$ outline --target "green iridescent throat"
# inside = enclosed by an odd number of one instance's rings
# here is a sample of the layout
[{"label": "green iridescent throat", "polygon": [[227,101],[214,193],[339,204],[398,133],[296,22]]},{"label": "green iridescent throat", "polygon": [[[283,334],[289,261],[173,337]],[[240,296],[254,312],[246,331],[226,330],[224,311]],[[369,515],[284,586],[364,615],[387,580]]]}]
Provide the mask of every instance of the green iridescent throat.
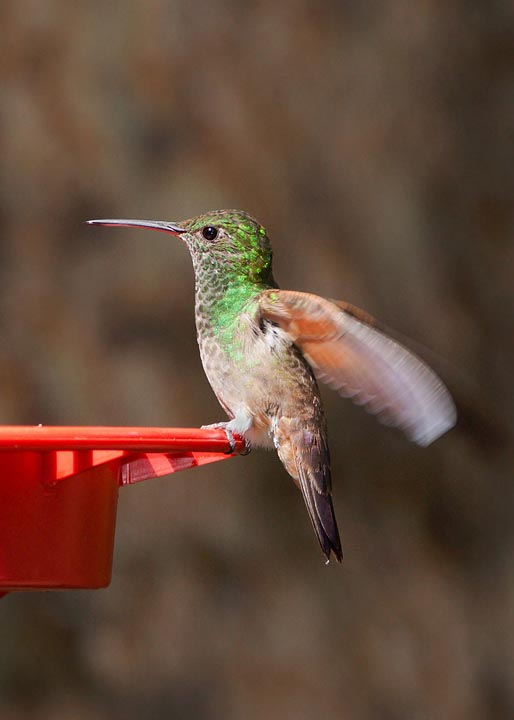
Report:
[{"label": "green iridescent throat", "polygon": [[234,361],[243,362],[244,358],[244,334],[241,330],[239,322],[245,313],[255,314],[257,297],[262,291],[270,286],[268,282],[258,282],[250,281],[247,276],[243,275],[240,269],[225,266],[223,269],[219,268],[217,273],[210,272],[211,278],[207,291],[204,283],[200,283],[203,288],[199,288],[201,298],[199,312],[207,322],[211,333],[217,340],[222,350]]},{"label": "green iridescent throat", "polygon": [[[190,247],[194,265],[197,290],[197,315],[199,320],[206,322],[210,332],[216,337],[222,349],[233,357],[242,353],[243,333],[238,332],[241,315],[255,312],[252,301],[264,289],[276,286],[272,274],[272,253],[265,229],[245,213],[236,211],[217,211],[195,219],[185,224],[192,237]],[[202,232],[207,225],[218,229],[218,236],[210,242]]]},{"label": "green iridescent throat", "polygon": [[216,335],[226,336],[243,312],[250,310],[251,300],[257,297],[264,288],[262,286],[258,286],[247,284],[239,284],[235,285],[230,285],[225,292],[213,306],[212,319],[212,329]]}]

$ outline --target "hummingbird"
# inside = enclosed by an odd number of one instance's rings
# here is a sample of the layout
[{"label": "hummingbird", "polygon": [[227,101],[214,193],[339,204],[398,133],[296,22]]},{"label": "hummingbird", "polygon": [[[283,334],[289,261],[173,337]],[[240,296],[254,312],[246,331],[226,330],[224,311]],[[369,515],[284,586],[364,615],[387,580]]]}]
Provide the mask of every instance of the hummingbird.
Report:
[{"label": "hummingbird", "polygon": [[123,219],[103,219],[86,221],[94,225],[133,227],[157,230],[180,238],[190,250],[195,276],[195,317],[198,343],[203,367],[211,386],[229,420],[203,427],[222,428],[233,450],[235,446],[234,434],[244,437],[247,452],[254,446],[275,448],[284,467],[301,490],[316,536],[328,563],[332,554],[341,563],[342,547],[333,505],[327,426],[317,379],[377,416],[381,422],[402,429],[411,440],[425,447],[456,424],[456,409],[448,390],[426,363],[384,332],[372,316],[347,302],[330,300],[308,293],[279,289],[272,272],[272,248],[266,229],[243,210],[215,210],[182,222]]}]

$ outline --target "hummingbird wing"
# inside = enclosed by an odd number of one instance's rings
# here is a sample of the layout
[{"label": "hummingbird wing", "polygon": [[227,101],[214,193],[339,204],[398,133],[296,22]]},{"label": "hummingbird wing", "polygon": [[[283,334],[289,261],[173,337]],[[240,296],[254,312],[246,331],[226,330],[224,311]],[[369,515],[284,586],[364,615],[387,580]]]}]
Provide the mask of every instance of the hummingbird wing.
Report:
[{"label": "hummingbird wing", "polygon": [[324,429],[318,426],[310,430],[305,428],[300,417],[291,418],[283,416],[278,418],[274,428],[274,441],[280,459],[301,490],[311,521],[322,550],[329,561],[331,552],[333,552],[338,561],[342,562],[342,548],[331,496],[331,482],[329,450]]},{"label": "hummingbird wing", "polygon": [[373,326],[373,319],[362,311],[344,303],[337,304],[313,294],[272,289],[262,292],[259,302],[262,317],[276,323],[287,333],[312,367],[317,378],[377,416],[382,423],[402,428],[410,439],[425,447],[453,426],[456,421],[456,409],[449,392],[435,373],[417,356]]}]

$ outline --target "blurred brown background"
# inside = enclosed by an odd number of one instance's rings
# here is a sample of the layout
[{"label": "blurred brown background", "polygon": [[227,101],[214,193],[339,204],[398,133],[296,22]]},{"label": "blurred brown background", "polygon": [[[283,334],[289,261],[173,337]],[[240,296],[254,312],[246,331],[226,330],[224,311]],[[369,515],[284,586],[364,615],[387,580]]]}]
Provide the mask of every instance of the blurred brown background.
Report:
[{"label": "blurred brown background", "polygon": [[135,2],[18,0],[0,5],[0,167],[1,273],[0,423],[198,425],[224,418],[199,365],[193,321],[193,275],[186,249],[164,235],[86,227],[81,222],[89,217],[143,217],[178,220],[218,207],[241,207],[262,220],[275,243],[275,276],[284,286],[350,300],[434,352],[423,353],[450,385],[461,406],[461,425],[429,449],[420,449],[331,393],[325,393],[332,449],[336,504],[345,548],[345,564],[325,567],[299,494],[274,455],[261,453],[128,488],[121,492],[112,586],[107,591],[9,595],[0,602],[0,719],[60,720],[65,718],[368,719],[437,718],[483,720],[514,717],[514,516],[511,437],[514,423],[513,362],[513,246],[514,10],[506,2],[319,2],[150,0]]}]

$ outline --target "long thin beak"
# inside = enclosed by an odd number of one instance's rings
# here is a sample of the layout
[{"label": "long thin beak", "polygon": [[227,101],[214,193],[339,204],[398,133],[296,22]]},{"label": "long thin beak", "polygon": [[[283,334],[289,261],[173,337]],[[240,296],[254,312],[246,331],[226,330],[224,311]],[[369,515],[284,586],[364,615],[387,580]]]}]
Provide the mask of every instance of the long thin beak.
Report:
[{"label": "long thin beak", "polygon": [[177,235],[187,232],[187,230],[171,222],[161,221],[142,220],[130,219],[97,219],[85,221],[87,224],[114,227],[133,227],[156,230]]}]

